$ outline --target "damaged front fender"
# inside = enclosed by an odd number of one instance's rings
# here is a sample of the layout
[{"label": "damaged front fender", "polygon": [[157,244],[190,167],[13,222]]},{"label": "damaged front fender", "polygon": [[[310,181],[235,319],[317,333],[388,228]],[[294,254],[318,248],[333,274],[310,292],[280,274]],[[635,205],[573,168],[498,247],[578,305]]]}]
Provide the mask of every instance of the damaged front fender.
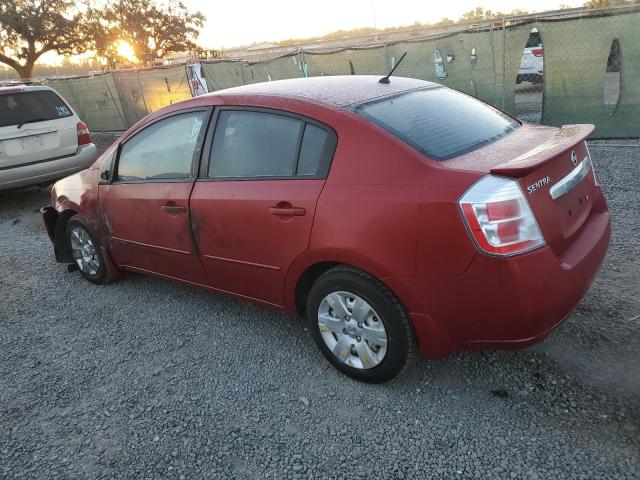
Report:
[{"label": "damaged front fender", "polygon": [[67,247],[65,236],[66,221],[76,212],[71,212],[67,215],[58,213],[52,206],[46,206],[40,209],[47,233],[54,246],[54,252],[57,263],[73,263],[74,261],[72,256]]}]

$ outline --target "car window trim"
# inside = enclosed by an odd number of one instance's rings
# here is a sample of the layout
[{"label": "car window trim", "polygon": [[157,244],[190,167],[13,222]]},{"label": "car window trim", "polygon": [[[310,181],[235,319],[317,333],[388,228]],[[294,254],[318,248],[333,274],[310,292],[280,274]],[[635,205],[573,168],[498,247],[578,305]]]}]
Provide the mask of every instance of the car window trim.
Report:
[{"label": "car window trim", "polygon": [[[338,142],[338,134],[331,126],[312,118],[293,112],[274,108],[234,105],[225,105],[223,106],[216,106],[210,123],[202,152],[197,181],[207,182],[236,181],[296,180],[325,180],[328,176]],[[297,147],[297,153],[294,158],[294,174],[290,176],[250,176],[213,178],[208,176],[211,159],[211,153],[214,136],[218,127],[219,116],[222,111],[237,111],[265,113],[299,119],[302,123],[302,128],[300,129]],[[322,153],[323,155],[316,175],[297,175],[298,167],[304,134],[307,124],[311,124],[328,132],[328,141]]]},{"label": "car window trim", "polygon": [[[202,155],[205,137],[208,130],[211,119],[213,109],[212,105],[202,107],[194,107],[173,111],[156,118],[128,136],[117,145],[117,152],[112,162],[112,167],[109,180],[104,182],[104,184],[130,184],[153,183],[192,183],[197,177],[198,166]],[[144,179],[118,180],[117,175],[122,149],[124,145],[143,131],[155,124],[166,119],[184,114],[192,113],[195,112],[205,112],[202,124],[192,158],[189,177],[173,178],[158,178]]]}]

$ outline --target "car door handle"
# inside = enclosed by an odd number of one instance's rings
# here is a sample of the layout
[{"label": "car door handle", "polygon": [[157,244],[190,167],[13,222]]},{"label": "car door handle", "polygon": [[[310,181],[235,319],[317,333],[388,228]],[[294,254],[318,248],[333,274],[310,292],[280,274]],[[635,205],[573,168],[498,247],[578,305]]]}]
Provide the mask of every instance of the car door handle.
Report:
[{"label": "car door handle", "polygon": [[272,215],[288,217],[297,216],[303,216],[306,214],[306,210],[304,208],[296,207],[276,207],[278,206],[269,208],[269,211]]},{"label": "car door handle", "polygon": [[170,214],[176,214],[186,212],[186,208],[183,206],[178,205],[174,203],[169,203],[161,206],[163,212]]}]

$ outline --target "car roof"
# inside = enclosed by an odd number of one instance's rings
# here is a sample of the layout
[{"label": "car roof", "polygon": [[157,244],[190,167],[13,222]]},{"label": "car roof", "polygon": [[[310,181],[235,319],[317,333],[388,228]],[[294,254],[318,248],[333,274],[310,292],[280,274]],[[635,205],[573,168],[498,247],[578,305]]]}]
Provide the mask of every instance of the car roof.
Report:
[{"label": "car roof", "polygon": [[0,86],[0,94],[15,93],[28,91],[47,90],[52,90],[52,88],[47,86],[41,85],[30,85],[17,83],[13,85]]},{"label": "car roof", "polygon": [[324,103],[336,107],[343,107],[373,99],[420,88],[440,86],[435,83],[421,80],[402,77],[391,77],[388,84],[379,83],[381,75],[352,75],[350,76],[326,76],[290,79],[258,83],[225,89],[209,94],[211,96],[274,96],[282,98],[299,98]]}]

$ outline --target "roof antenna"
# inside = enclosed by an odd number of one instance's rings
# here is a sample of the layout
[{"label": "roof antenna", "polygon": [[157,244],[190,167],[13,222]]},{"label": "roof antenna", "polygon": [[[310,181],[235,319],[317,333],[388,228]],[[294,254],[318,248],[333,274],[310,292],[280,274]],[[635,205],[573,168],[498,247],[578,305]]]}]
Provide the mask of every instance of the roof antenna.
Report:
[{"label": "roof antenna", "polygon": [[389,78],[402,61],[406,55],[407,53],[408,52],[404,52],[403,54],[395,65],[387,75],[379,80],[379,83],[383,84],[387,84],[391,83]]}]

